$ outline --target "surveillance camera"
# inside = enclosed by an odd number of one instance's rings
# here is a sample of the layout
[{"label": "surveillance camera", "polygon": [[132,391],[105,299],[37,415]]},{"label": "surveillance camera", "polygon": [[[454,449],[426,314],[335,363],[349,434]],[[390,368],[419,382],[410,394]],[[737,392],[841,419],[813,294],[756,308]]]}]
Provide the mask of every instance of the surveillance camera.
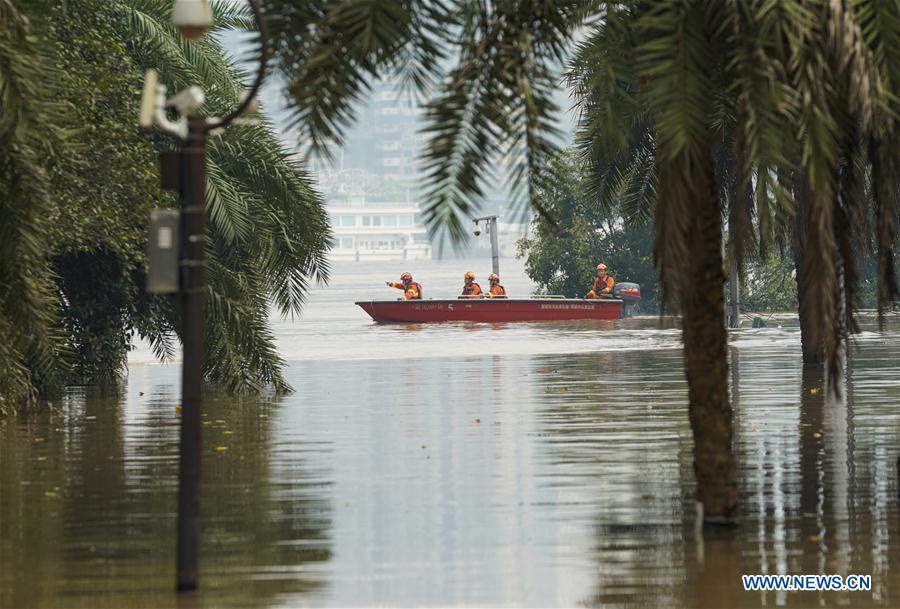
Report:
[{"label": "surveillance camera", "polygon": [[191,86],[176,94],[175,96],[166,101],[166,105],[175,108],[181,116],[186,116],[192,113],[200,107],[205,102],[205,96],[203,90],[199,87],[195,86]]},{"label": "surveillance camera", "polygon": [[480,235],[482,231],[481,231],[480,227],[476,226],[473,231],[473,233],[476,237]]}]

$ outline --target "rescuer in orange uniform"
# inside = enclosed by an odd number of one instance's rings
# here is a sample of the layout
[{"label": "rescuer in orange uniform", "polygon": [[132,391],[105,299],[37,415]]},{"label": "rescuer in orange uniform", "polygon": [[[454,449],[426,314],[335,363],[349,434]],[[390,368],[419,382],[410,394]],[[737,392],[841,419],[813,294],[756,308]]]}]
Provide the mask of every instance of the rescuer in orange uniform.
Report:
[{"label": "rescuer in orange uniform", "polygon": [[484,295],[488,298],[502,297],[505,298],[506,294],[505,288],[499,283],[499,276],[496,274],[489,275],[490,287],[489,291]]},{"label": "rescuer in orange uniform", "polygon": [[597,265],[597,275],[592,288],[586,295],[585,298],[590,299],[598,299],[603,298],[603,295],[612,295],[615,284],[614,279],[606,273],[607,268],[605,264],[601,263]]},{"label": "rescuer in orange uniform", "polygon": [[475,283],[475,274],[470,271],[465,273],[464,277],[465,283],[463,287],[461,297],[470,298],[479,298],[483,297],[482,289],[480,288],[479,284]]},{"label": "rescuer in orange uniform", "polygon": [[416,282],[414,282],[410,273],[406,272],[401,275],[401,282],[393,282],[387,281],[386,284],[390,287],[404,290],[404,293],[400,300],[407,300],[422,299],[422,287]]}]

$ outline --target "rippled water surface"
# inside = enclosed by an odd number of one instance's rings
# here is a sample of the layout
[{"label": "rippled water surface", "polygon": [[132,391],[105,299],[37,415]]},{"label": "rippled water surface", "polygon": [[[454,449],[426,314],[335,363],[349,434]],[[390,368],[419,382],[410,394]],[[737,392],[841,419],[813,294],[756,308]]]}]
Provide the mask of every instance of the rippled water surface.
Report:
[{"label": "rippled water surface", "polygon": [[[900,518],[896,463],[900,450],[900,322],[891,317],[884,335],[870,317],[856,343],[841,397],[833,396],[799,364],[799,337],[794,317],[774,315],[763,329],[743,329],[730,333],[730,354],[740,480],[740,528],[701,537],[695,528],[691,442],[678,330],[653,318],[597,323],[515,324],[373,325],[352,301],[397,296],[382,283],[410,269],[430,297],[454,295],[468,263],[420,263],[406,268],[369,265],[335,267],[333,287],[315,291],[302,321],[278,320],[275,327],[294,394],[260,399],[209,396],[205,412],[202,510],[201,592],[181,600],[174,593],[179,366],[152,364],[146,351],[135,352],[123,396],[102,397],[74,387],[52,413],[0,421],[0,607],[228,607],[484,605],[649,607],[900,606]],[[741,573],[809,573],[872,574],[872,592],[743,592]],[[514,296],[530,291],[519,262],[504,261],[504,283]]]}]

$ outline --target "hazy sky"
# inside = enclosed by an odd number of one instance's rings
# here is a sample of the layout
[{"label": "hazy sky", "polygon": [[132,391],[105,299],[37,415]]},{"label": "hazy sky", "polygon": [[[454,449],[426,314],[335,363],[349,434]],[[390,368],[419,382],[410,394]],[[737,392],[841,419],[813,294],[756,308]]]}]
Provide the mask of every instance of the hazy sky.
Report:
[{"label": "hazy sky", "polygon": [[[290,120],[289,114],[285,109],[283,86],[280,78],[270,72],[264,85],[261,97],[265,111],[273,120],[285,144],[291,148],[299,148],[296,136],[287,131]],[[555,100],[560,109],[558,124],[564,139],[563,145],[571,141],[576,119],[574,112],[570,109],[571,103],[565,88],[561,83]],[[246,34],[231,33],[223,34],[222,41],[225,47],[239,60],[245,60],[253,55],[252,46],[252,39]],[[256,65],[245,61],[247,70],[255,70]],[[352,129],[348,136],[352,137]]]}]

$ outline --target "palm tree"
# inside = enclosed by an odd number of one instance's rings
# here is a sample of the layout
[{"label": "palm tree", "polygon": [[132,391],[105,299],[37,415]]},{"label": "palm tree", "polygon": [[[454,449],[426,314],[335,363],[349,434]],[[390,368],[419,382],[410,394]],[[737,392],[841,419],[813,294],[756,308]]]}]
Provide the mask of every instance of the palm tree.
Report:
[{"label": "palm tree", "polygon": [[[791,198],[779,177],[799,168],[808,197],[804,258],[805,291],[813,332],[810,337],[836,373],[845,325],[836,316],[843,301],[852,312],[852,289],[838,291],[836,265],[841,264],[846,285],[854,281],[851,232],[858,224],[856,164],[840,160],[864,155],[877,178],[880,303],[894,297],[897,288],[892,262],[898,170],[895,96],[885,94],[897,81],[897,3],[860,0],[848,8],[843,1],[800,0],[775,3],[751,0],[723,3],[692,0],[658,0],[623,2],[445,2],[358,3],[347,0],[312,2],[270,0],[278,66],[286,80],[299,133],[318,151],[340,138],[371,79],[388,74],[403,76],[410,87],[430,100],[426,165],[431,183],[426,209],[430,227],[461,234],[461,219],[477,201],[495,159],[504,154],[514,158],[513,182],[523,193],[554,147],[551,141],[554,75],[587,17],[595,18],[588,60],[598,62],[585,102],[599,106],[595,155],[619,158],[642,124],[651,130],[658,185],[655,213],[656,257],[665,294],[678,302],[682,315],[698,495],[708,521],[730,520],[736,512],[736,470],[731,448],[731,408],[728,400],[721,216],[723,211],[717,181],[717,153],[726,145],[733,160],[735,194],[732,209],[732,255],[739,257],[750,240],[748,189],[755,175],[756,208],[763,240],[769,239],[780,207],[790,212]],[[789,151],[800,149],[800,167],[791,166]]]},{"label": "palm tree", "polygon": [[[759,245],[764,248],[773,241],[778,225],[792,224],[797,227],[795,243],[804,263],[798,267],[804,359],[821,352],[828,362],[833,380],[838,379],[839,349],[853,323],[851,313],[855,306],[855,261],[860,245],[854,237],[866,233],[861,168],[866,166],[859,137],[867,122],[865,112],[888,102],[877,84],[882,76],[871,64],[870,51],[855,20],[876,7],[871,3],[857,3],[858,15],[819,3],[734,3],[728,6],[704,7],[675,2],[654,4],[650,11],[614,23],[611,14],[582,47],[576,66],[582,66],[581,98],[587,120],[582,124],[594,151],[609,149],[609,116],[621,116],[628,105],[611,97],[639,91],[642,99],[631,107],[652,106],[657,95],[656,128],[661,130],[668,115],[677,146],[689,143],[684,132],[695,121],[699,142],[700,128],[716,134],[714,139],[725,142],[726,165],[732,172],[729,201],[732,255],[739,259],[750,238],[749,214],[755,197]],[[678,104],[681,91],[706,91],[710,117],[706,123]],[[657,36],[629,47],[628,42],[665,23],[684,25],[668,50]],[[711,75],[711,86],[682,77],[655,91],[654,74],[670,75],[685,67]],[[670,244],[673,230],[658,227],[657,253],[665,270],[666,248],[677,249],[690,230]],[[690,327],[692,302],[683,308],[688,376],[691,380],[691,336],[701,332]],[[871,98],[865,103],[866,86],[853,87],[852,79],[842,78],[848,60],[853,64],[848,72],[860,80],[871,79]],[[895,277],[887,262],[882,280],[883,298],[891,298]],[[666,213],[668,193],[657,200],[656,222],[678,222]],[[817,187],[824,197],[817,210],[811,210],[803,194]],[[695,466],[700,480],[703,457],[698,451],[702,433],[695,424]],[[692,65],[677,54],[679,44],[707,63]],[[706,274],[687,273],[693,281],[714,276],[717,292],[721,280],[710,264]],[[888,259],[893,239],[885,233],[878,246]],[[809,63],[817,62],[816,83],[809,81]],[[821,89],[831,86],[839,95],[821,96]],[[878,40],[885,32],[870,31],[867,40]],[[818,186],[809,170],[810,163],[817,165]],[[827,147],[830,139],[844,142],[839,149]],[[891,121],[882,121],[879,130],[892,131]],[[629,133],[627,120],[617,125],[621,133]],[[713,291],[701,309],[713,308]],[[667,163],[658,159],[658,170],[661,176]],[[684,292],[672,285],[673,293],[681,300]],[[892,226],[893,218],[881,218],[881,225]],[[703,108],[699,96],[690,104]],[[886,154],[885,144],[878,144],[879,154]],[[840,310],[848,312],[845,320],[837,317]],[[777,179],[782,176],[792,176],[794,181]],[[687,26],[697,26],[692,37]],[[837,276],[844,278],[838,290]],[[797,220],[788,220],[793,210]],[[899,32],[894,21],[893,36]]]},{"label": "palm tree", "polygon": [[66,371],[63,346],[54,309],[53,285],[46,253],[45,232],[40,220],[46,216],[51,205],[50,180],[42,160],[56,155],[64,137],[62,130],[64,109],[45,94],[52,65],[39,44],[34,41],[28,20],[11,0],[1,0],[0,5],[0,370],[0,415],[11,406],[3,400],[32,399],[37,386],[55,386]]},{"label": "palm tree", "polygon": [[[144,247],[148,209],[175,203],[159,193],[156,155],[148,137],[135,129],[140,80],[146,67],[159,68],[171,90],[198,83],[208,91],[208,112],[219,115],[235,106],[245,77],[212,36],[200,43],[186,43],[169,24],[169,0],[92,0],[75,4],[44,0],[20,6],[8,0],[0,1],[0,93],[2,137],[0,187],[0,362],[3,366],[0,395],[11,403],[47,391],[50,381],[117,384],[134,332],[148,338],[160,358],[173,355],[179,331],[173,301],[144,294]],[[231,128],[210,142],[208,197],[208,379],[233,391],[255,391],[265,386],[287,391],[268,318],[272,305],[285,314],[300,315],[310,284],[326,280],[330,233],[324,208],[301,163],[282,146],[264,115],[255,124]],[[230,3],[216,4],[216,30],[246,27],[250,16]],[[157,149],[172,149],[176,143],[161,136],[154,141]],[[71,371],[62,356],[72,350]]]},{"label": "palm tree", "polygon": [[[289,389],[280,372],[281,364],[268,323],[268,306],[270,298],[284,315],[300,315],[310,283],[327,281],[328,264],[325,256],[330,242],[330,230],[320,197],[313,189],[303,168],[278,142],[268,121],[260,118],[259,125],[232,127],[210,143],[208,162],[207,204],[209,212],[209,296],[207,377],[235,391],[256,391],[269,384],[282,391]],[[170,23],[171,3],[160,0],[117,0],[117,9],[124,18],[124,30],[132,57],[142,69],[157,68],[170,90],[176,91],[194,83],[210,93],[205,107],[210,114],[223,114],[236,105],[245,76],[228,57],[214,35],[197,42],[186,42]],[[215,3],[216,31],[249,25],[250,17],[244,7],[230,3]],[[168,325],[168,332],[148,332],[162,355],[169,346],[172,325]]]}]

